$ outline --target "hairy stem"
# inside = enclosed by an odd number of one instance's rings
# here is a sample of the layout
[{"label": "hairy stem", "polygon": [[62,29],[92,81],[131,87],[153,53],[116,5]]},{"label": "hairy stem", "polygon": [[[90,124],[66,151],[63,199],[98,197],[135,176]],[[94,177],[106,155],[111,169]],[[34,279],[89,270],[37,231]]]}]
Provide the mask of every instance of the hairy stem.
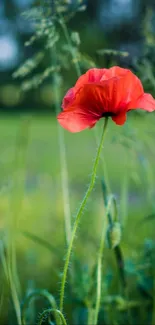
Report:
[{"label": "hairy stem", "polygon": [[73,244],[75,237],[77,229],[81,216],[86,204],[89,197],[93,189],[95,182],[97,170],[98,163],[99,161],[102,148],[106,132],[108,119],[106,117],[105,119],[104,126],[102,134],[101,139],[97,152],[93,168],[90,183],[86,193],[82,201],[76,216],[71,238],[67,253],[66,259],[63,272],[61,288],[60,295],[60,310],[62,313],[63,309],[64,297],[64,293],[66,281],[67,273],[71,255]]},{"label": "hairy stem", "polygon": [[44,290],[35,290],[27,296],[23,304],[22,311],[22,325],[26,325],[25,314],[26,316],[26,311],[32,299],[42,297],[47,300],[48,300],[50,305],[51,305],[53,313],[55,316],[56,324],[59,324],[59,321],[58,312],[56,312],[57,308],[57,305],[55,299],[48,291]]},{"label": "hairy stem", "polygon": [[55,309],[51,309],[43,311],[43,313],[41,315],[40,320],[38,324],[38,325],[42,325],[43,322],[47,314],[50,315],[48,314],[55,313],[61,320],[61,322],[63,325],[67,325],[67,323],[63,315],[59,310]]}]

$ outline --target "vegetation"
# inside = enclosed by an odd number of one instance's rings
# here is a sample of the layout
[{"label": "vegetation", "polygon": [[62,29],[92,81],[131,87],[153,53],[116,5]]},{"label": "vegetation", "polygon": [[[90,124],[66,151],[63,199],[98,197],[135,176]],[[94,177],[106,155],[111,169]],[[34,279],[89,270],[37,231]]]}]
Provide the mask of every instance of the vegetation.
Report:
[{"label": "vegetation", "polygon": [[[155,263],[154,220],[155,216],[154,193],[155,172],[153,167],[154,157],[154,114],[129,113],[127,123],[120,129],[110,122],[104,144],[104,150],[100,160],[94,189],[82,215],[73,246],[65,288],[64,309],[60,308],[60,292],[67,249],[69,245],[77,208],[84,195],[92,170],[92,166],[101,131],[102,119],[94,129],[75,134],[70,134],[59,127],[56,119],[64,92],[81,73],[93,66],[100,67],[100,60],[82,53],[80,47],[80,35],[68,29],[68,20],[79,10],[84,10],[83,3],[77,1],[77,9],[70,7],[70,1],[55,1],[55,7],[46,6],[42,3],[28,12],[28,18],[35,17],[36,31],[26,45],[39,40],[41,50],[14,73],[14,78],[22,78],[22,92],[37,87],[47,79],[52,83],[52,101],[55,114],[42,114],[38,116],[31,113],[19,116],[1,116],[0,127],[1,167],[0,173],[1,185],[0,201],[1,217],[1,243],[0,247],[1,267],[0,318],[2,324],[56,324],[111,324],[116,325],[131,324],[154,324],[155,320],[155,279]],[[151,54],[154,50],[152,42],[148,42],[148,33],[146,20],[144,51],[139,59],[135,58],[130,63],[144,84],[145,90],[154,93],[154,63]],[[114,64],[120,64],[121,59],[127,58],[127,53],[104,49],[98,54],[103,56],[103,63],[108,67]],[[41,72],[37,73],[36,68],[46,55],[48,64]],[[123,60],[123,65],[128,67],[129,63]],[[66,77],[71,74],[69,81]]]}]

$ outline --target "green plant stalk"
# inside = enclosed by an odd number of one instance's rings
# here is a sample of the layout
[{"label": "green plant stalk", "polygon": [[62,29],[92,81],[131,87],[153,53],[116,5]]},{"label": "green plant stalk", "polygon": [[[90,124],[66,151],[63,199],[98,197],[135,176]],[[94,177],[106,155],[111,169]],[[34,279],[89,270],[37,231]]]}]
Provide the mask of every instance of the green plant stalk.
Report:
[{"label": "green plant stalk", "polygon": [[125,226],[125,225],[127,221],[128,205],[128,196],[129,180],[129,176],[127,170],[127,168],[125,168],[125,173],[122,181],[121,194],[121,204],[120,211],[121,209],[122,222],[124,226]]},{"label": "green plant stalk", "polygon": [[[154,325],[155,323],[155,272],[154,266],[153,268],[153,299],[152,314],[152,320],[151,325]],[[153,266],[155,265],[155,257],[153,254],[152,259]]]},{"label": "green plant stalk", "polygon": [[0,256],[1,262],[4,272],[5,277],[6,277],[7,282],[9,282],[8,269],[8,265],[6,260],[6,256],[4,250],[4,244],[2,241],[0,244]]},{"label": "green plant stalk", "polygon": [[94,309],[92,307],[88,307],[88,316],[87,325],[89,325],[93,324],[94,316]]},{"label": "green plant stalk", "polygon": [[66,151],[64,137],[64,131],[58,124],[59,140],[60,157],[61,167],[61,173],[62,187],[64,206],[64,217],[65,223],[66,241],[68,246],[71,238],[71,230],[72,232],[71,225],[71,215],[69,199],[69,194],[68,175],[67,162],[66,155]]},{"label": "green plant stalk", "polygon": [[[101,157],[102,163],[103,174],[107,190],[108,193],[106,194],[110,194],[111,193],[110,182],[109,180],[107,168],[105,159],[102,155]],[[96,129],[94,128],[95,141],[97,145],[99,141],[98,136],[97,127]]]},{"label": "green plant stalk", "polygon": [[67,323],[63,315],[59,310],[55,309],[50,309],[48,310],[43,311],[43,313],[41,315],[40,320],[38,324],[38,325],[42,325],[42,323],[44,319],[45,318],[47,313],[49,314],[50,313],[55,313],[57,317],[58,315],[61,320],[61,324],[66,325],[67,325]]},{"label": "green plant stalk", "polygon": [[120,280],[122,285],[122,288],[125,293],[126,296],[127,283],[126,278],[126,277],[124,269],[124,259],[123,254],[121,248],[121,247],[122,246],[118,245],[114,248],[115,258],[116,256],[116,261],[117,263],[120,276]]},{"label": "green plant stalk", "polygon": [[29,239],[35,243],[36,244],[38,244],[45,248],[49,251],[50,251],[50,253],[57,255],[61,254],[60,253],[59,249],[56,248],[49,243],[49,242],[35,234],[32,233],[28,231],[22,230],[24,229],[19,229],[19,233],[25,237],[25,238]]},{"label": "green plant stalk", "polygon": [[[153,301],[153,305],[152,318],[152,325],[154,325],[155,323],[155,294],[154,292]],[[155,291],[155,290],[154,289],[154,291]]]},{"label": "green plant stalk", "polygon": [[4,282],[1,289],[0,302],[0,315],[2,315],[3,306],[4,300]]},{"label": "green plant stalk", "polygon": [[17,137],[16,144],[15,154],[13,164],[13,190],[10,201],[10,212],[11,218],[10,223],[10,227],[11,247],[12,253],[10,257],[10,263],[11,269],[13,273],[13,277],[16,273],[17,275],[16,270],[15,243],[15,238],[16,232],[18,227],[19,217],[22,207],[22,200],[24,195],[25,175],[27,150],[28,146],[29,136],[29,122],[31,122],[27,119],[22,119],[20,122],[19,129],[19,133]]},{"label": "green plant stalk", "polygon": [[60,17],[60,21],[59,21],[65,36],[66,40],[67,41],[70,48],[70,52],[72,56],[74,65],[75,65],[75,69],[78,77],[82,76],[81,75],[81,70],[79,64],[77,60],[77,58],[74,53],[74,50],[73,50],[71,41],[69,33],[66,25],[63,18],[62,19],[61,15],[59,15]]},{"label": "green plant stalk", "polygon": [[[124,293],[126,290],[127,285],[126,281],[126,278],[124,270],[124,260],[122,251],[120,245],[116,245],[118,246],[114,247],[114,252],[118,268],[120,277],[120,279],[123,291]],[[112,227],[113,223],[113,221],[117,222],[117,207],[116,202],[113,195],[111,195],[111,201],[113,202],[114,208],[114,221],[110,212],[110,210],[107,215],[109,226]],[[105,185],[104,187],[104,182],[102,182],[103,194],[104,194],[103,197],[105,205],[106,206],[108,205],[107,194],[108,194]]]},{"label": "green plant stalk", "polygon": [[[63,198],[64,216],[65,228],[66,242],[68,247],[70,241],[72,228],[71,230],[71,215],[69,197],[68,173],[67,165],[66,150],[64,138],[64,130],[58,124],[58,133],[59,147],[60,157],[61,175],[61,179]],[[58,74],[54,73],[54,84],[55,104],[55,108],[56,116],[60,111],[60,103],[59,86],[57,83],[57,75]],[[54,47],[52,55],[52,59],[56,64],[56,48]]]},{"label": "green plant stalk", "polygon": [[19,133],[17,137],[16,144],[15,154],[13,164],[13,191],[10,200],[10,208],[9,215],[11,216],[10,220],[9,231],[8,259],[8,274],[10,287],[17,318],[18,324],[21,324],[20,299],[19,300],[20,292],[20,282],[18,276],[16,258],[16,234],[18,226],[19,221],[19,217],[22,207],[22,200],[24,195],[25,175],[25,169],[27,152],[29,136],[29,119],[25,118],[19,122]]},{"label": "green plant stalk", "polygon": [[32,299],[42,297],[48,300],[52,308],[54,315],[55,315],[56,325],[59,324],[59,319],[57,311],[56,313],[57,307],[57,305],[55,299],[48,291],[44,290],[36,290],[32,292],[26,297],[26,298],[23,304],[21,316],[22,323],[20,324],[25,325],[26,325],[25,317],[26,311],[27,308]]},{"label": "green plant stalk", "polygon": [[104,141],[107,128],[108,118],[105,118],[104,122],[104,126],[102,134],[101,139],[97,152],[93,167],[92,174],[89,186],[85,195],[82,201],[76,216],[74,224],[71,238],[67,253],[66,259],[63,272],[61,288],[60,293],[60,311],[63,312],[64,294],[65,287],[67,274],[71,254],[74,240],[81,216],[86,204],[89,197],[93,189],[95,182],[97,170],[97,168],[99,161],[102,148]]},{"label": "green plant stalk", "polygon": [[1,245],[0,252],[1,260],[5,275],[8,285],[10,286],[12,298],[14,305],[17,320],[17,324],[20,325],[21,325],[21,315],[20,304],[17,291],[16,288],[14,280],[13,282],[12,274],[9,263],[7,263],[6,258],[4,253],[4,249],[3,245]]},{"label": "green plant stalk", "polygon": [[102,272],[102,261],[104,246],[106,234],[108,222],[108,216],[112,201],[112,197],[111,197],[108,202],[107,208],[106,211],[104,218],[104,223],[102,231],[100,244],[98,256],[97,269],[97,294],[95,310],[94,315],[94,320],[93,324],[96,325],[97,325],[98,317],[101,301],[101,296]]},{"label": "green plant stalk", "polygon": [[17,321],[17,323],[18,325],[22,325],[21,318],[21,313],[20,302],[17,289],[15,284],[12,272],[12,269],[11,271],[9,264],[8,267],[8,271],[9,283],[11,291],[12,298],[14,305]]},{"label": "green plant stalk", "polygon": [[[64,138],[64,130],[58,124],[58,129],[59,149],[60,155],[61,175],[61,181],[62,185],[63,201],[64,213],[65,229],[67,246],[68,246],[70,241],[71,235],[71,216],[69,199],[69,195],[68,176],[67,162],[66,155],[66,150]],[[55,105],[56,107],[56,114],[58,114],[59,113],[60,101],[59,97],[60,98],[57,84],[54,88],[56,99]]]}]

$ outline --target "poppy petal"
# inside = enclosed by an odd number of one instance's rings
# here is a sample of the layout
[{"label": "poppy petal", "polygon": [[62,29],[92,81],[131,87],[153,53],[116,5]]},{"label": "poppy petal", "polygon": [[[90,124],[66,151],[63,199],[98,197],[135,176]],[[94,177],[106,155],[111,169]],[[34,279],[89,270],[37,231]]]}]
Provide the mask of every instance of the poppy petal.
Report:
[{"label": "poppy petal", "polygon": [[144,92],[143,96],[140,97],[136,103],[136,107],[147,111],[150,112],[154,111],[155,109],[155,101],[153,97],[152,96],[152,95],[145,93]]},{"label": "poppy petal", "polygon": [[126,69],[126,73],[117,77],[112,77],[111,79],[100,82],[100,84],[103,88],[101,93],[102,95],[102,100],[104,104],[104,105],[101,106],[104,108],[104,112],[114,113],[115,115],[129,110],[128,109],[130,103],[138,99],[144,93],[142,85],[140,81],[131,71],[127,70]]},{"label": "poppy petal", "polygon": [[63,99],[62,106],[63,109],[66,109],[69,104],[71,103],[74,98],[75,94],[74,93],[74,88],[70,88],[67,92]]},{"label": "poppy petal", "polygon": [[123,125],[126,121],[126,113],[124,112],[122,113],[121,113],[117,115],[112,117],[112,120],[118,125]]},{"label": "poppy petal", "polygon": [[85,108],[81,108],[77,107],[76,109],[68,110],[66,110],[60,113],[57,118],[61,126],[71,132],[76,133],[74,132],[79,132],[89,127],[93,127],[99,119],[99,117],[94,117],[94,115],[83,109]]},{"label": "poppy petal", "polygon": [[64,97],[62,104],[62,108],[65,109],[66,109],[68,105],[72,102],[75,96],[77,91],[86,84],[89,83],[99,82],[101,79],[103,75],[103,73],[108,69],[103,69],[94,68],[90,69],[84,74],[80,76],[75,85],[75,86],[69,89]]},{"label": "poppy petal", "polygon": [[102,76],[101,81],[110,79],[111,78],[115,77],[124,76],[126,73],[131,72],[130,70],[122,68],[118,66],[113,66],[115,67],[111,67],[110,69],[103,69],[105,70],[103,75]]},{"label": "poppy petal", "polygon": [[[126,98],[127,97],[125,92],[124,85],[125,83],[118,78],[114,77],[109,80],[101,82],[102,83],[89,83],[84,85],[79,91],[76,95],[70,107],[70,109],[75,109],[75,107],[83,107],[85,111],[86,110],[93,115],[97,117],[102,117],[105,113],[114,114],[120,113],[122,109],[124,112],[126,105],[127,107],[128,102],[125,102]],[[129,99],[126,100],[130,100],[130,97]]]},{"label": "poppy petal", "polygon": [[103,69],[93,68],[91,69],[90,69],[84,74],[80,76],[75,85],[75,89],[77,90],[83,86],[85,84],[89,83],[100,82],[101,79],[103,75],[107,69]]}]

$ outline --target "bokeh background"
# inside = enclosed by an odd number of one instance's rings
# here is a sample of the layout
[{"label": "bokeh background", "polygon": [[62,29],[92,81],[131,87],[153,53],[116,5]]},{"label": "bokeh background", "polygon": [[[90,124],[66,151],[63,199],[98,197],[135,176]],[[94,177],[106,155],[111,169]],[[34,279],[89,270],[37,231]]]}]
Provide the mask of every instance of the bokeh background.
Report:
[{"label": "bokeh background", "polygon": [[[36,24],[23,13],[39,3],[29,0],[1,0],[0,9],[0,150],[0,213],[1,247],[0,296],[0,323],[15,325],[17,321],[10,289],[6,279],[5,266],[7,262],[7,247],[8,229],[15,228],[16,232],[15,244],[17,255],[16,275],[18,274],[18,290],[21,304],[26,294],[36,289],[46,289],[59,299],[60,275],[62,270],[66,248],[65,224],[64,219],[65,213],[70,214],[73,223],[75,214],[89,182],[93,160],[101,130],[102,121],[92,130],[87,130],[78,134],[72,134],[61,130],[57,123],[56,114],[61,108],[61,101],[66,90],[73,85],[77,78],[76,63],[67,47],[67,42],[59,25],[60,38],[57,48],[57,58],[63,66],[56,81],[49,69],[54,63],[53,52],[47,53],[36,68],[27,76],[27,72],[32,65],[26,61],[45,50],[45,43],[43,39],[32,42]],[[83,216],[74,247],[73,257],[75,265],[74,286],[68,285],[66,296],[66,312],[71,323],[78,325],[85,322],[87,311],[86,307],[99,245],[104,207],[101,179],[106,181],[109,192],[115,194],[122,228],[122,238],[121,245],[125,262],[125,271],[127,275],[129,288],[128,295],[139,302],[132,316],[131,324],[150,324],[150,300],[152,305],[155,294],[154,277],[154,221],[155,171],[154,167],[155,151],[154,145],[155,127],[155,115],[141,112],[128,113],[128,121],[121,129],[110,121],[102,159],[99,166],[95,189]],[[76,53],[76,46],[81,54],[83,61],[79,63],[82,73],[92,66],[109,67],[116,64],[133,70],[142,80],[145,90],[155,95],[155,5],[154,0],[87,0],[80,3],[81,7],[86,6],[85,10],[80,9],[66,24],[72,40],[72,46]],[[117,265],[113,251],[105,246],[103,294],[111,297],[122,294]],[[36,313],[49,305],[40,302],[31,306],[27,313],[32,325],[36,320]],[[109,314],[104,313],[104,324],[114,324],[114,317],[121,325],[126,317],[116,313]],[[43,10],[53,5],[52,1],[43,1]],[[73,0],[69,2],[72,11],[78,1]],[[26,62],[21,74],[15,71]],[[55,93],[55,85],[59,89],[58,100]],[[103,319],[101,314],[101,324],[103,324]]]},{"label": "bokeh background", "polygon": [[[81,32],[81,51],[87,53],[91,56],[97,56],[97,51],[104,48],[109,48],[115,50],[120,50],[129,51],[130,55],[138,57],[142,54],[144,42],[144,22],[149,11],[154,10],[154,2],[150,0],[149,1],[139,0],[135,1],[131,0],[116,0],[94,1],[88,0],[84,2],[87,6],[85,11],[77,14],[70,22],[69,25],[72,29]],[[49,80],[35,91],[20,95],[20,80],[12,80],[12,74],[20,64],[37,52],[40,44],[35,43],[28,47],[24,45],[34,33],[35,29],[33,22],[28,19],[22,14],[35,3],[33,0],[20,0],[1,0],[0,17],[1,28],[0,35],[0,69],[1,73],[0,88],[0,104],[1,110],[21,111],[32,109],[37,111],[45,109],[51,109],[50,85]],[[52,5],[52,1],[45,1],[44,6]],[[154,22],[154,14],[149,16],[151,21]],[[69,1],[75,5],[77,1]],[[49,61],[43,63],[48,66]],[[131,58],[126,58],[129,62]]]}]

